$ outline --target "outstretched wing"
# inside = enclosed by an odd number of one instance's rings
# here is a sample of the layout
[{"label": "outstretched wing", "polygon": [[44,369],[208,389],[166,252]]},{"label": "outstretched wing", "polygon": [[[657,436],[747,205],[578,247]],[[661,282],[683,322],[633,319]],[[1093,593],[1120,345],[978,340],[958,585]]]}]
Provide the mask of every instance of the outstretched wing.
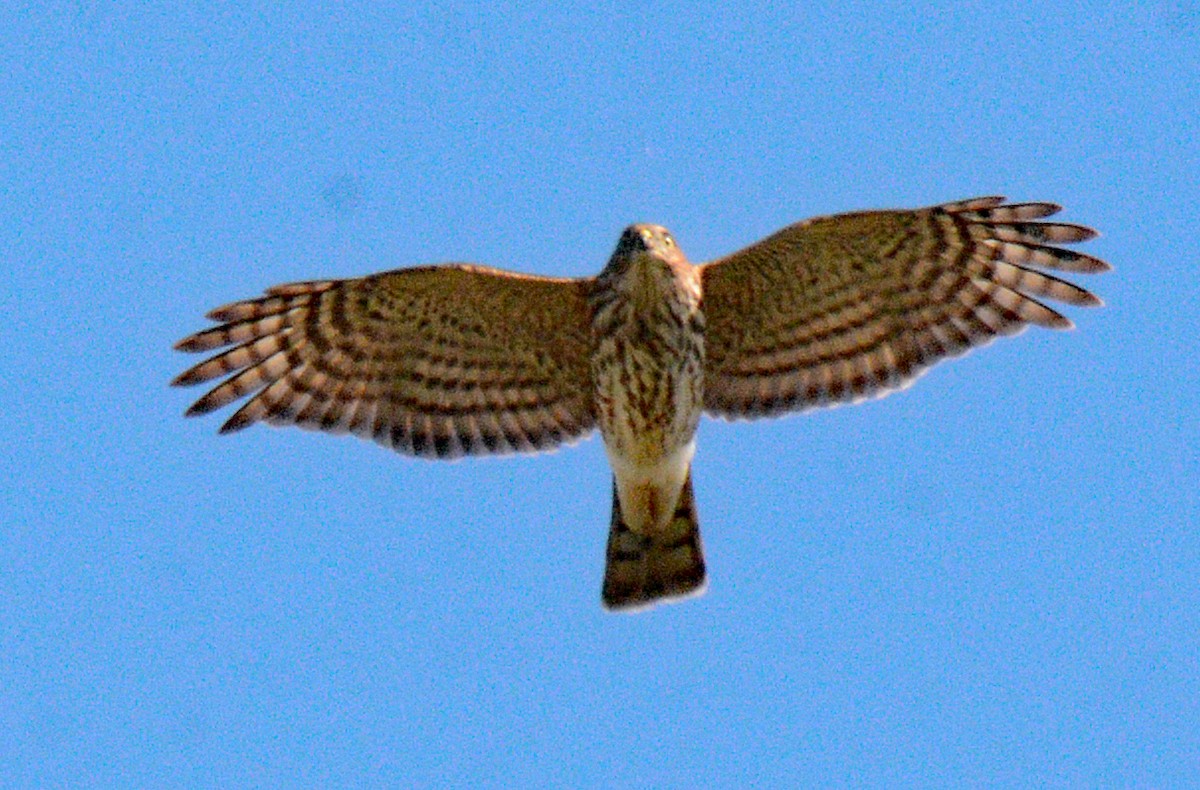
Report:
[{"label": "outstretched wing", "polygon": [[1036,221],[1061,210],[1049,202],[1005,205],[1002,197],[985,197],[916,210],[864,212],[817,218],[788,227],[749,247],[701,267],[706,323],[705,410],[726,418],[753,418],[877,396],[905,385],[932,364],[1033,324],[1051,328],[1070,328],[1069,320],[1040,301],[1045,298],[1082,306],[1102,304],[1092,293],[1038,269],[1091,273],[1110,269],[1104,261],[1052,245],[1084,241],[1097,235],[1091,229],[1075,225]]},{"label": "outstretched wing", "polygon": [[437,457],[541,450],[582,437],[594,428],[589,366],[590,313],[584,296],[588,281],[527,276],[481,267],[454,264],[398,270],[357,279],[297,283],[272,287],[264,297],[225,305],[207,315],[222,324],[182,339],[175,348],[200,353],[232,346],[179,375],[172,384],[190,385],[229,376],[189,408],[188,416],[207,413],[249,395],[250,399],[222,426],[222,432],[235,431],[258,421],[355,434],[408,454]]}]

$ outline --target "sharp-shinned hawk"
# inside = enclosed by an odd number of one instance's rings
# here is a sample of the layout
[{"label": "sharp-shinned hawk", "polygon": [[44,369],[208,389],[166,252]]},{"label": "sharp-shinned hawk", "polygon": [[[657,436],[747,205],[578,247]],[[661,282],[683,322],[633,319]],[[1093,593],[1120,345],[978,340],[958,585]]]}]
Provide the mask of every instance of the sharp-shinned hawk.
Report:
[{"label": "sharp-shinned hawk", "polygon": [[801,221],[724,258],[694,267],[662,226],[636,224],[625,231],[605,269],[595,278],[547,278],[464,264],[409,268],[353,279],[277,285],[260,298],[231,303],[207,314],[220,325],[183,338],[175,348],[193,352],[223,351],[177,376],[173,384],[190,385],[227,377],[186,412],[200,415],[251,396],[221,427],[227,433],[259,422],[357,434],[403,453],[432,458],[539,451],[579,439],[599,427],[613,472],[613,505],[602,599],[608,609],[632,608],[701,591],[705,573],[690,471],[701,412],[730,419],[755,418],[874,397],[905,386],[932,364],[1033,324],[1062,330],[1072,324],[1041,299],[1085,306],[1101,304],[1092,293],[1041,270],[1095,273],[1110,268],[1100,259],[1054,246],[1093,238],[1094,230],[1071,224],[1038,221],[1061,210],[1050,203],[1005,204],[1002,197],[985,197],[921,209],[850,213]]}]

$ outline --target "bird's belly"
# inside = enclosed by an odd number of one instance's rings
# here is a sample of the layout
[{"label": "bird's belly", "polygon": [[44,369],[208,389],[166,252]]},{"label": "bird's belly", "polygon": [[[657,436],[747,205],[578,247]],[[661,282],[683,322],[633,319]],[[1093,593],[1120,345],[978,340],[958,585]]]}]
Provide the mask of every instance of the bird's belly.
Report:
[{"label": "bird's belly", "polygon": [[633,531],[650,531],[664,527],[674,510],[695,449],[694,437],[702,408],[702,369],[699,354],[664,354],[659,351],[618,345],[594,368],[598,423],[615,479],[623,516]]},{"label": "bird's belly", "polygon": [[609,454],[619,457],[627,464],[639,467],[656,466],[692,442],[702,409],[701,368],[698,360],[658,355],[632,347],[595,371],[597,414],[599,427]]}]

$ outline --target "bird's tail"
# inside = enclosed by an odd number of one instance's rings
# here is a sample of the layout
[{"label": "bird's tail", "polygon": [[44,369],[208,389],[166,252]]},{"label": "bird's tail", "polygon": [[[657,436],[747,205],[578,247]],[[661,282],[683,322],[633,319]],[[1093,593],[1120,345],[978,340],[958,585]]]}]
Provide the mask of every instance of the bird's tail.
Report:
[{"label": "bird's tail", "polygon": [[664,529],[653,534],[638,533],[630,529],[623,518],[614,479],[612,519],[607,548],[607,561],[602,593],[603,605],[609,609],[627,609],[648,606],[662,599],[678,598],[703,592],[706,574],[691,478],[690,469],[673,514]]}]

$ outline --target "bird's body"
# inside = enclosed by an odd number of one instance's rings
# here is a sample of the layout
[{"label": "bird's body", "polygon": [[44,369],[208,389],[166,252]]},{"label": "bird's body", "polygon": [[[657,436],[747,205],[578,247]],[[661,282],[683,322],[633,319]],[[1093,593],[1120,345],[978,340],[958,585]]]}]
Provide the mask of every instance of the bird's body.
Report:
[{"label": "bird's body", "polygon": [[680,516],[676,513],[685,484],[690,488],[690,464],[695,451],[695,434],[703,408],[704,333],[698,270],[687,262],[668,232],[660,226],[640,225],[626,229],[612,258],[592,289],[592,319],[594,346],[591,357],[596,419],[614,475],[613,523],[610,534],[604,601],[611,606],[640,603],[663,594],[683,594],[703,585],[704,571],[694,507]]},{"label": "bird's body", "polygon": [[878,396],[906,385],[934,362],[1034,324],[1063,329],[1071,324],[1038,297],[1080,305],[1100,304],[1091,293],[1040,270],[1095,272],[1109,268],[1096,258],[1054,246],[1089,239],[1095,232],[1081,226],[1036,221],[1060,210],[1047,203],[1003,205],[1003,198],[979,198],[917,210],[864,212],[819,218],[791,226],[728,257],[694,267],[660,225],[635,225],[626,230],[608,264],[596,278],[554,279],[461,264],[404,269],[352,280],[298,283],[271,288],[265,297],[226,305],[208,314],[222,324],[183,339],[176,348],[197,352],[232,347],[178,375],[174,384],[193,384],[229,375],[187,412],[200,415],[252,394],[222,429],[229,432],[262,421],[360,435],[407,454],[438,458],[546,449],[599,430],[612,468],[614,498],[602,599],[609,608],[634,608],[702,589],[705,575],[691,476],[696,430],[702,412],[728,418],[753,418]]}]

